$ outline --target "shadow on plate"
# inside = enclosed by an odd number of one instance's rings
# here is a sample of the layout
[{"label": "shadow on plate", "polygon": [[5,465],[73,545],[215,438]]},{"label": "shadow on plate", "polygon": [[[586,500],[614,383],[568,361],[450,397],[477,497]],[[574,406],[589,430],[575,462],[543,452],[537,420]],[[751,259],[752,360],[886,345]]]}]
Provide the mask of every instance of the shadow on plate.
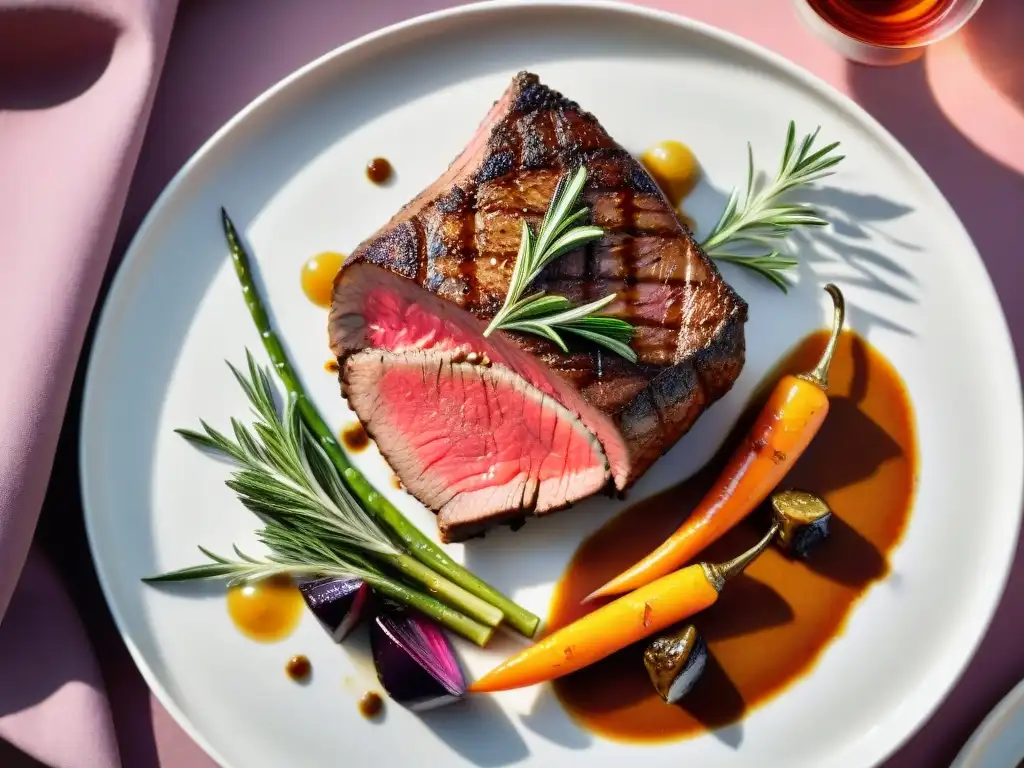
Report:
[{"label": "shadow on plate", "polygon": [[[968,231],[1002,300],[1003,310],[1011,327],[1019,327],[1024,321],[1024,305],[1017,300],[1017,288],[1020,284],[1019,260],[1014,245],[1024,239],[1024,217],[1013,215],[1011,201],[1024,199],[1024,177],[991,157],[965,137],[946,117],[936,101],[929,84],[925,62],[917,61],[900,67],[879,69],[847,63],[847,78],[854,97],[906,147],[947,198]],[[989,0],[982,7],[975,21],[982,19],[988,5],[999,6],[999,0]],[[1016,339],[1018,359],[1024,351],[1024,340]],[[981,37],[987,25],[987,21],[970,34]]]},{"label": "shadow on plate", "polygon": [[571,749],[585,749],[593,743],[595,737],[575,723],[558,700],[551,686],[544,685],[538,695],[530,712],[521,717],[521,722],[529,729],[538,735],[561,746]]},{"label": "shadow on plate", "polygon": [[743,605],[743,610],[728,611],[724,610],[715,611],[716,621],[700,626],[706,640],[713,641],[742,636],[789,623],[795,616],[793,609],[787,601],[775,588],[744,573],[742,573],[730,580],[729,589],[721,599],[726,605]]},{"label": "shadow on plate", "polygon": [[744,734],[742,718],[746,711],[746,704],[740,692],[713,653],[709,651],[704,672],[694,689],[678,705],[706,727],[713,737],[734,750],[742,745]]},{"label": "shadow on plate", "polygon": [[512,722],[490,695],[470,695],[465,701],[453,706],[425,712],[420,715],[423,722],[448,746],[467,760],[482,768],[511,765],[525,760],[529,755],[529,749]]},{"label": "shadow on plate", "polygon": [[[917,281],[912,271],[901,263],[904,257],[919,257],[923,249],[920,244],[906,242],[885,234],[884,223],[912,213],[912,209],[878,195],[858,193],[827,185],[807,190],[800,194],[800,201],[810,203],[832,225],[827,228],[794,232],[791,238],[802,279],[812,279],[818,282],[833,280],[842,288],[855,287],[876,293],[899,302],[914,303]],[[872,327],[877,326],[906,335],[913,335],[912,330],[890,317],[868,310],[858,301],[847,301],[848,326],[869,337]],[[852,268],[853,275],[846,274]]]}]

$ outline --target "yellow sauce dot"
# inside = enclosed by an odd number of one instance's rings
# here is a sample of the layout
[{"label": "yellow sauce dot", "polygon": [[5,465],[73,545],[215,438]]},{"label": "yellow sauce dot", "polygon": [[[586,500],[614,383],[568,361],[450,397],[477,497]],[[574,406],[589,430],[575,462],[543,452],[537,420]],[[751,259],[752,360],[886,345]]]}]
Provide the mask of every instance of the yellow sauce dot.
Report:
[{"label": "yellow sauce dot", "polygon": [[666,195],[673,206],[677,206],[695,188],[701,177],[700,166],[694,153],[683,143],[671,139],[657,143],[643,154],[640,159],[642,163]]},{"label": "yellow sauce dot", "polygon": [[261,642],[274,642],[284,639],[294,631],[303,615],[304,601],[297,587],[292,580],[285,577],[273,577],[256,582],[233,586],[228,590],[227,599],[228,613],[236,626],[244,635]]},{"label": "yellow sauce dot", "polygon": [[330,308],[333,290],[333,282],[345,259],[343,254],[335,252],[327,251],[315,255],[308,259],[302,267],[301,276],[301,286],[308,299],[318,306],[325,308]]}]

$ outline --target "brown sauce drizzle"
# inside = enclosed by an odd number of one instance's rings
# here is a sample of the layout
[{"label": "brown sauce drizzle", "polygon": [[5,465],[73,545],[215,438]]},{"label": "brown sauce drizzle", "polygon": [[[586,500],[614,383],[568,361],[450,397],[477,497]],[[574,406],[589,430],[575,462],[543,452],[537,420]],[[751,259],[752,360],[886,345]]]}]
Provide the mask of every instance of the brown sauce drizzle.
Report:
[{"label": "brown sauce drizzle", "polygon": [[[691,620],[706,639],[710,653],[704,675],[680,705],[666,705],[656,694],[642,663],[643,642],[573,675],[555,681],[555,693],[578,724],[613,740],[653,742],[690,737],[733,723],[810,671],[870,586],[889,573],[888,556],[900,542],[911,512],[917,468],[917,447],[912,407],[901,379],[889,362],[864,339],[848,331],[841,338],[830,374],[830,412],[821,431],[780,487],[799,487],[823,495],[834,511],[830,537],[804,561],[792,561],[771,548],[724,590],[718,603]],[[761,404],[756,401],[713,461],[688,481],[626,509],[582,544],[558,586],[548,623],[552,630],[577,618],[589,609],[578,604],[585,595],[658,546],[681,522],[711,482]],[[751,546],[764,533],[768,514],[763,508],[708,549],[701,558],[713,562],[727,559]],[[765,383],[773,385],[781,371],[798,372],[812,367],[828,337],[821,331],[803,340]]]},{"label": "brown sauce drizzle", "polygon": [[340,434],[340,438],[344,446],[352,452],[358,452],[367,448],[369,444],[369,438],[361,423],[357,422],[344,428]]},{"label": "brown sauce drizzle", "polygon": [[285,670],[289,678],[297,682],[303,682],[309,679],[312,669],[310,660],[304,655],[299,654],[292,657],[286,665]]},{"label": "brown sauce drizzle", "polygon": [[371,691],[367,691],[360,699],[358,703],[358,709],[360,714],[367,719],[372,719],[376,717],[383,711],[384,705],[382,697],[378,693]]},{"label": "brown sauce drizzle", "polygon": [[366,166],[366,176],[372,182],[379,185],[383,184],[389,180],[393,174],[393,170],[392,166],[388,160],[382,157],[373,158]]}]

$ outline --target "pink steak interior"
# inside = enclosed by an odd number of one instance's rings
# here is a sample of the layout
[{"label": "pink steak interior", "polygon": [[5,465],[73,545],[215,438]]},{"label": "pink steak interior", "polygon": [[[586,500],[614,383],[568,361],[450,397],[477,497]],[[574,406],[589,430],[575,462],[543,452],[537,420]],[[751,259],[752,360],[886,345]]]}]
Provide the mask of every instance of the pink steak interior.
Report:
[{"label": "pink steak interior", "polygon": [[338,277],[330,320],[332,350],[340,358],[367,347],[397,352],[430,350],[447,353],[457,359],[460,355],[487,359],[493,365],[505,368],[523,378],[541,393],[552,398],[582,422],[598,439],[607,457],[615,484],[620,489],[625,486],[630,472],[628,449],[619,431],[609,417],[587,402],[574,387],[520,348],[500,331],[486,338],[482,335],[487,325],[480,319],[408,280],[373,265],[358,263],[346,267]]},{"label": "pink steak interior", "polygon": [[460,361],[461,355],[436,349],[396,352],[369,348],[348,357],[343,370],[344,387],[349,401],[389,462],[410,491],[438,513],[439,529],[444,540],[458,540],[474,534],[495,522],[520,517],[526,510],[541,515],[599,491],[608,481],[608,465],[598,440],[571,411],[506,367]]}]

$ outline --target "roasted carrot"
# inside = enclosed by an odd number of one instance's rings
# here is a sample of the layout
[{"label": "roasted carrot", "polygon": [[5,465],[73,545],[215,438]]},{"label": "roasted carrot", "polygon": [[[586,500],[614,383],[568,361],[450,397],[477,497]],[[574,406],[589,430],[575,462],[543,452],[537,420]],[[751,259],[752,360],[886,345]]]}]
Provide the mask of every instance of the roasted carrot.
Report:
[{"label": "roasted carrot", "polygon": [[470,692],[483,693],[519,688],[551,680],[581,669],[693,615],[715,603],[726,582],[741,571],[765,549],[780,529],[780,522],[775,522],[767,534],[758,544],[734,559],[722,564],[698,563],[658,579],[597,609],[560,629],[504,662],[468,687]]},{"label": "roasted carrot", "polygon": [[836,285],[824,286],[834,302],[832,333],[819,362],[813,370],[802,374],[783,376],[774,388],[750,431],[735,451],[719,477],[688,518],[663,544],[646,557],[595,591],[584,600],[625,593],[638,588],[684,565],[746,517],[768,496],[801,456],[819,430],[829,410],[827,391],[828,371],[845,318],[845,301]]}]

